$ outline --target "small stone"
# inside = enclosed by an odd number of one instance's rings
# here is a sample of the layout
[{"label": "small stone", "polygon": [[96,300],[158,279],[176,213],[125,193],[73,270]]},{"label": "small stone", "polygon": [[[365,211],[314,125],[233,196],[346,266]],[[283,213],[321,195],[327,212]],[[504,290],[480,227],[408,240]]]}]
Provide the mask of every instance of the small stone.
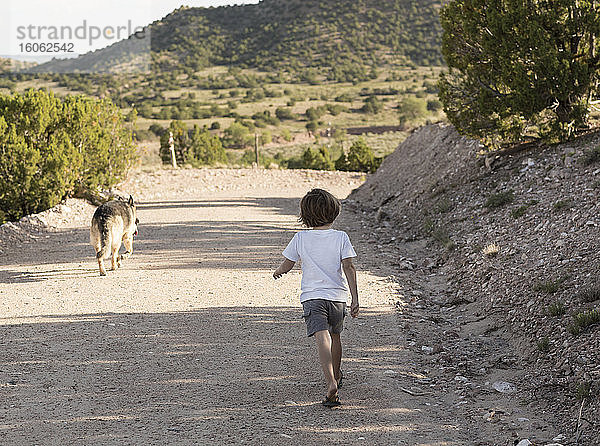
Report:
[{"label": "small stone", "polygon": [[492,384],[493,388],[497,391],[501,393],[513,393],[517,391],[516,387],[512,384],[507,382],[501,381],[497,381]]}]

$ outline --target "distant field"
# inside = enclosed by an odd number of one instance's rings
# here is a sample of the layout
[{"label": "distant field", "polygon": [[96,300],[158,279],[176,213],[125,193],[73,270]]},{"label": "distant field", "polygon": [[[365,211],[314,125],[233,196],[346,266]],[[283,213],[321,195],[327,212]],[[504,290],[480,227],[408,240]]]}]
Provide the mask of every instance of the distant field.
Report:
[{"label": "distant field", "polygon": [[[130,102],[135,100],[135,108],[139,109],[147,102],[146,108],[156,115],[164,109],[173,110],[191,103],[206,110],[216,106],[223,113],[235,115],[180,119],[190,128],[195,125],[209,127],[217,125],[219,129],[212,132],[222,135],[227,128],[238,119],[246,125],[250,134],[266,135],[272,141],[260,148],[262,152],[272,157],[278,153],[286,157],[297,156],[307,147],[316,144],[329,146],[333,154],[347,148],[360,136],[343,135],[344,129],[352,127],[399,126],[398,104],[404,97],[411,96],[425,102],[438,99],[435,88],[441,67],[402,68],[392,67],[380,70],[376,79],[354,83],[331,83],[320,79],[318,84],[264,82],[252,88],[205,88],[201,85],[195,88],[188,75],[180,75],[169,84],[180,83],[182,87],[152,90],[151,85],[143,77],[120,81],[119,92],[94,90],[95,86],[86,88],[85,94],[98,97],[125,98],[122,104],[123,113],[129,113],[132,109]],[[367,133],[362,135],[377,156],[384,156],[394,150],[411,129],[430,121],[438,121],[446,119],[442,111],[429,111],[405,124],[404,131],[376,135]],[[147,130],[153,123],[167,128],[174,118],[160,119],[156,116],[151,118],[138,115],[135,125],[139,131],[144,162],[152,163],[158,159],[158,137]],[[59,85],[57,81],[37,79],[17,82],[11,90],[20,92],[30,88],[48,88],[60,97],[69,94],[82,94],[80,90]],[[328,112],[318,118],[316,131],[310,135],[306,127],[309,120],[306,115],[307,109],[326,105],[341,106],[346,110],[334,115]],[[274,117],[278,108],[290,109],[295,118],[282,120],[277,125],[257,123],[251,116],[267,111]],[[194,73],[194,79],[212,79],[225,80],[234,78],[227,67],[214,67]],[[376,113],[366,113],[361,110],[369,96],[376,96],[382,108]],[[238,76],[249,76],[259,80],[270,74],[252,69],[237,71]],[[245,98],[257,91],[276,95],[275,97]],[[149,90],[155,99],[147,97]],[[7,93],[11,91],[5,88],[0,92]],[[158,102],[169,105],[154,105]]]}]

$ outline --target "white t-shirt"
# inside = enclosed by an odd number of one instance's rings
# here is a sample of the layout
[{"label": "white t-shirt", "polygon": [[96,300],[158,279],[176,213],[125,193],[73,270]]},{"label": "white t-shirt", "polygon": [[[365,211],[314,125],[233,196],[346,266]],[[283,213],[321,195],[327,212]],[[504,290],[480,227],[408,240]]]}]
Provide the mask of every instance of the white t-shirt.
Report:
[{"label": "white t-shirt", "polygon": [[346,258],[357,257],[346,232],[331,229],[326,230],[306,230],[297,232],[283,252],[284,257],[294,262],[301,260],[302,266],[301,294],[300,298],[302,302],[312,299],[322,299],[339,302],[347,302],[348,290],[346,281],[342,274],[341,261]]}]

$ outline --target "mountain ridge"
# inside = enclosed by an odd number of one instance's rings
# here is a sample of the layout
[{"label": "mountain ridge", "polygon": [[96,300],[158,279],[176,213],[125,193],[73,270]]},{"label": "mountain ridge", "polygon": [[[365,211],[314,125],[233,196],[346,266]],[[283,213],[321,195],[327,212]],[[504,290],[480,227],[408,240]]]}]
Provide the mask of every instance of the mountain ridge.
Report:
[{"label": "mountain ridge", "polygon": [[[437,13],[442,1],[432,0],[383,0],[374,4],[365,0],[352,1],[348,0],[263,0],[257,4],[199,8],[181,7],[147,26],[151,36],[152,72],[196,70],[216,65],[224,65],[256,68],[266,70],[292,70],[325,68],[330,77],[340,77],[339,71],[346,66],[376,66],[391,62],[409,65],[443,65],[439,40],[442,32]],[[121,65],[126,68],[131,62],[127,57],[132,52],[122,48],[131,38],[70,61],[52,61],[37,67],[32,71],[85,71],[108,72]]]}]

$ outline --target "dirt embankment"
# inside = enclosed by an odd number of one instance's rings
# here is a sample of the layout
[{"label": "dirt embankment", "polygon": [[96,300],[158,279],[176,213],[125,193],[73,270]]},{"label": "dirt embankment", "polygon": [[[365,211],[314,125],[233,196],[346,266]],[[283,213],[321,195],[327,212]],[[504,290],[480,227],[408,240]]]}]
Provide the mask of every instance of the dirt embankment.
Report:
[{"label": "dirt embankment", "polygon": [[[440,351],[450,351],[465,338],[474,341],[465,351],[471,373],[486,378],[493,365],[508,370],[522,370],[518,390],[522,401],[539,401],[539,410],[572,441],[579,439],[579,444],[595,444],[600,433],[600,367],[598,326],[600,316],[592,311],[600,308],[600,236],[600,203],[598,199],[600,184],[600,165],[588,154],[600,143],[600,135],[592,134],[569,143],[531,150],[496,159],[487,167],[476,155],[479,145],[462,137],[450,126],[435,125],[422,128],[413,133],[349,199],[358,207],[376,215],[381,226],[401,229],[400,241],[426,238],[430,270],[446,276],[444,287],[433,287],[428,295],[419,296],[423,305],[431,309],[440,308],[444,316],[436,323],[452,328],[447,315],[462,318],[458,335],[440,338]],[[486,345],[479,343],[479,336],[494,334],[503,341]],[[439,366],[455,360],[434,355],[432,362]]]}]

